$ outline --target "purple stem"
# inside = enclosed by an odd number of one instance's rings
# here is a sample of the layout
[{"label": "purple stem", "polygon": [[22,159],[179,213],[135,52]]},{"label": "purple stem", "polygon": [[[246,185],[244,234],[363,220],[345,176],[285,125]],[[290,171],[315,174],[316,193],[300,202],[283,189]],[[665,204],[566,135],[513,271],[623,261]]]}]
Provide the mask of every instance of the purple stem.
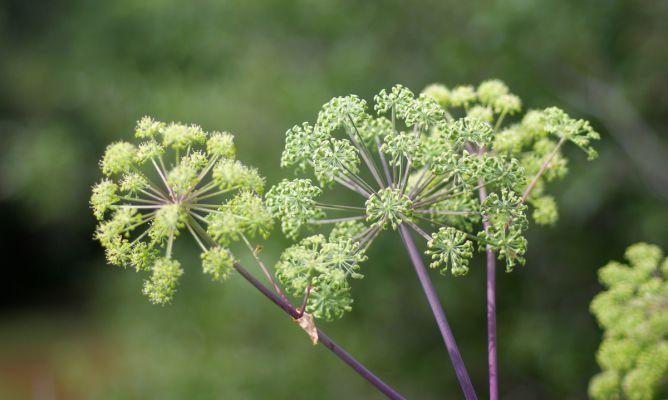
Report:
[{"label": "purple stem", "polygon": [[[384,382],[370,371],[327,336],[323,331],[317,328],[318,338],[320,343],[331,351],[344,362],[352,368],[365,379],[374,386],[388,398],[394,400],[405,400],[405,398]],[[244,268],[240,264],[235,262],[234,267],[243,277],[266,297],[294,319],[298,319],[302,316],[292,305],[282,299],[271,290],[259,281]]]},{"label": "purple stem", "polygon": [[443,309],[438,299],[437,295],[421,257],[405,225],[401,224],[399,227],[399,231],[412,263],[414,267],[433,313],[442,336],[461,387],[467,400],[477,400],[476,394],[467,371],[453,335],[448,323]]},{"label": "purple stem", "polygon": [[[496,293],[495,283],[496,259],[493,250],[490,245],[486,245],[487,271],[486,283],[487,287],[487,325],[488,347],[489,394],[491,400],[498,400],[498,375],[497,352],[496,323]],[[487,197],[485,185],[481,183],[479,190],[479,196],[481,204]],[[490,225],[489,221],[483,217],[483,225],[485,232],[488,232]]]}]

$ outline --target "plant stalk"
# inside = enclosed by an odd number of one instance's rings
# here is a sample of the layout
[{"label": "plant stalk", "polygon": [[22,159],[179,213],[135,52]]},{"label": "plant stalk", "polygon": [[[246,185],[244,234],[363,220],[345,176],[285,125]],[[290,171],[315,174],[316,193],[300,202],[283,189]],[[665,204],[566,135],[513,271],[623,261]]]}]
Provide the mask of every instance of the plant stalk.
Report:
[{"label": "plant stalk", "polygon": [[[375,375],[363,365],[339,346],[321,330],[317,328],[318,337],[318,341],[332,352],[388,398],[394,400],[405,400],[405,398]],[[301,317],[300,312],[296,310],[293,306],[281,298],[270,289],[259,281],[237,262],[235,262],[234,267],[246,280],[277,306],[294,319],[298,319]]]},{"label": "plant stalk", "polygon": [[442,307],[424,264],[406,226],[402,223],[399,227],[399,231],[412,263],[414,267],[435,318],[451,360],[461,387],[467,400],[478,400],[469,376]]},{"label": "plant stalk", "polygon": [[[486,265],[487,269],[486,274],[487,313],[488,360],[489,388],[489,396],[490,400],[498,400],[498,374],[497,351],[496,324],[496,286],[495,282],[496,266],[496,258],[493,250],[490,245],[486,245]],[[481,204],[487,197],[486,188],[482,182],[480,182],[479,193],[479,197]],[[483,217],[483,225],[485,232],[489,232],[490,222]]]}]

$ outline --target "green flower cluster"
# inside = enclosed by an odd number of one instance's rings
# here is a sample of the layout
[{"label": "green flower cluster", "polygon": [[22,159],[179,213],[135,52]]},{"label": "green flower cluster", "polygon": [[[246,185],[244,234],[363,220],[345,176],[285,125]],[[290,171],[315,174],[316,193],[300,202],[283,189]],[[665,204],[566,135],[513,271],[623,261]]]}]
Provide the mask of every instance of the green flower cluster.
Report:
[{"label": "green flower cluster", "polygon": [[226,246],[242,237],[267,236],[273,222],[272,214],[266,208],[261,197],[265,181],[255,169],[245,166],[235,159],[235,148],[232,134],[219,132],[207,133],[198,126],[175,123],[166,124],[145,116],[136,124],[135,135],[141,143],[117,142],[108,146],[100,163],[101,169],[106,177],[93,187],[90,204],[99,223],[94,236],[105,247],[107,261],[112,264],[151,272],[143,291],[153,303],[166,304],[172,299],[183,271],[178,261],[172,258],[174,240],[186,229],[201,246],[203,270],[215,280],[225,280],[234,268],[234,258]]},{"label": "green flower cluster", "polygon": [[[606,290],[595,297],[590,307],[604,331],[604,337],[597,354],[597,361],[603,371],[590,380],[589,395],[594,399],[615,399],[648,400],[665,397],[665,384],[668,377],[668,258],[664,258],[660,247],[644,243],[638,243],[629,247],[624,255],[630,264],[626,265],[616,262],[611,262],[599,270],[599,280]],[[664,391],[662,395],[658,392],[662,386]]]},{"label": "green flower cluster", "polygon": [[[144,291],[154,303],[166,303],[171,299],[183,270],[172,256],[173,243],[183,230],[190,233],[202,249],[203,270],[215,280],[225,280],[236,266],[228,247],[240,239],[250,248],[249,237],[267,237],[274,218],[279,219],[285,236],[297,240],[304,230],[333,225],[329,237],[314,235],[285,251],[277,268],[279,280],[296,296],[307,296],[307,308],[320,318],[339,318],[352,302],[348,277],[356,278],[366,250],[381,232],[404,225],[424,238],[433,268],[456,275],[466,275],[475,249],[490,247],[506,264],[507,271],[524,262],[527,202],[532,206],[535,221],[542,224],[552,223],[558,217],[554,199],[544,193],[545,182],[565,175],[566,160],[559,151],[564,142],[571,141],[595,157],[591,142],[599,138],[586,121],[573,119],[557,108],[529,112],[516,123],[504,128],[504,118],[520,113],[522,103],[500,80],[483,81],[477,88],[466,85],[451,89],[439,84],[429,86],[419,96],[400,84],[374,95],[373,108],[356,95],[336,97],[323,105],[314,123],[296,125],[287,131],[281,166],[295,168],[298,173],[312,172],[316,182],[301,177],[282,181],[270,189],[263,200],[264,179],[257,171],[236,160],[233,136],[224,132],[207,133],[197,125],[165,123],[146,117],[138,122],[134,133],[140,143],[119,142],[109,145],[100,163],[104,178],[93,189],[90,206],[100,223],[94,236],[103,244],[109,263],[152,272]],[[357,204],[341,204],[328,201],[330,190],[335,184],[362,197]]]},{"label": "green flower cluster", "polygon": [[[429,85],[419,96],[400,84],[374,95],[373,108],[364,100],[354,95],[333,98],[322,107],[315,122],[296,125],[287,131],[281,166],[295,168],[297,173],[313,172],[319,187],[307,179],[285,180],[268,191],[266,202],[274,217],[280,219],[283,232],[294,240],[306,228],[314,228],[333,223],[331,238],[350,240],[365,250],[382,231],[405,224],[425,239],[432,266],[459,276],[466,274],[475,249],[484,250],[488,245],[505,262],[507,272],[525,262],[527,218],[527,202],[533,206],[534,221],[543,225],[556,221],[557,211],[555,200],[544,192],[544,182],[563,176],[566,171],[566,159],[559,153],[563,142],[570,141],[583,148],[592,157],[596,154],[590,143],[599,137],[585,121],[575,120],[556,108],[529,112],[517,123],[504,128],[503,120],[521,112],[522,102],[502,81],[488,80],[476,87],[465,85],[451,89],[439,84]],[[360,195],[364,199],[359,204],[337,204],[326,199],[334,184]]]},{"label": "green flower cluster", "polygon": [[[374,98],[375,116],[370,113],[365,101],[354,95],[334,98],[322,107],[315,124],[305,122],[288,130],[281,165],[285,167],[294,166],[299,173],[311,169],[320,185],[320,189],[304,178],[282,182],[270,190],[267,196],[267,204],[276,218],[280,219],[283,232],[294,239],[304,227],[334,223],[339,237],[339,224],[346,223],[358,227],[347,237],[366,249],[380,232],[389,228],[396,230],[400,224],[407,224],[431,243],[429,253],[433,258],[432,268],[442,267],[460,275],[467,272],[474,242],[458,239],[468,236],[482,245],[492,244],[513,265],[521,261],[526,243],[521,235],[525,227],[522,216],[526,208],[518,203],[514,218],[518,223],[506,229],[508,221],[501,223],[501,213],[495,210],[490,199],[484,209],[496,213],[488,219],[497,223],[488,234],[482,231],[481,207],[477,191],[483,183],[490,192],[503,190],[505,200],[512,192],[527,187],[527,178],[520,161],[507,154],[497,154],[480,150],[492,147],[496,132],[488,119],[466,115],[456,119],[447,107],[454,106],[467,107],[479,99],[474,88],[465,87],[451,91],[441,85],[431,86],[418,96],[405,87],[397,85],[389,90],[381,90]],[[498,82],[481,85],[481,104],[489,107],[490,116],[496,113],[511,114],[519,111],[520,101]],[[316,201],[334,183],[363,196],[364,204],[344,205]]]},{"label": "green flower cluster", "polygon": [[328,240],[322,235],[314,235],[306,238],[285,250],[276,266],[277,276],[290,293],[298,296],[307,295],[306,311],[318,318],[330,320],[341,317],[345,311],[350,311],[353,300],[350,295],[349,278],[358,279],[363,277],[358,271],[360,263],[366,259],[363,249],[349,239],[333,239]]}]

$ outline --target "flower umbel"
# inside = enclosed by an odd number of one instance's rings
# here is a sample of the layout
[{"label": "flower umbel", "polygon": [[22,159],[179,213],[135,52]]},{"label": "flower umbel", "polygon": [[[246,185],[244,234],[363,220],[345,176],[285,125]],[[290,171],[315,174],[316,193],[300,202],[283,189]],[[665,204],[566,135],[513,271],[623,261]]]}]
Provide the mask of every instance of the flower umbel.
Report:
[{"label": "flower umbel", "polygon": [[101,161],[101,170],[107,177],[94,186],[91,201],[94,214],[99,221],[95,236],[105,248],[108,263],[125,267],[130,266],[139,271],[151,271],[151,278],[145,282],[144,291],[152,303],[165,304],[172,299],[183,271],[178,261],[173,258],[173,244],[182,231],[190,233],[202,249],[203,270],[215,280],[225,280],[233,270],[234,257],[225,246],[241,238],[257,236],[266,237],[272,225],[272,218],[258,194],[262,193],[264,180],[257,172],[234,159],[235,149],[232,135],[228,133],[207,133],[198,126],[175,123],[166,124],[145,116],[137,124],[134,135],[142,141],[137,145],[126,142],[117,142],[108,147]]},{"label": "flower umbel", "polygon": [[[481,231],[481,209],[477,196],[478,183],[485,182],[491,191],[511,192],[526,185],[526,177],[519,161],[508,155],[479,154],[479,149],[490,147],[496,131],[487,119],[464,115],[457,119],[443,107],[454,105],[469,107],[478,97],[473,87],[463,86],[451,91],[441,85],[432,86],[422,95],[416,96],[406,87],[397,85],[390,90],[382,90],[374,99],[375,116],[369,113],[366,102],[353,95],[335,98],[323,106],[315,125],[304,123],[287,130],[282,166],[297,166],[299,171],[311,169],[320,184],[316,186],[307,179],[284,181],[272,188],[267,195],[267,203],[274,216],[280,219],[284,233],[294,238],[305,228],[333,224],[332,237],[349,239],[366,249],[380,232],[388,228],[395,230],[404,223],[431,244],[427,254],[434,258],[433,267],[440,266],[456,275],[466,274],[475,241],[483,246],[497,240],[496,248],[502,249],[512,263],[522,262],[524,225],[518,224],[509,232],[512,240],[497,232],[496,236],[476,235]],[[517,111],[519,101],[513,102],[506,87],[498,82],[483,87],[481,107],[488,107],[490,116],[500,108],[504,114]],[[357,204],[337,204],[326,201],[327,193],[333,182],[365,199]],[[525,209],[518,204],[517,214],[523,214]]]}]

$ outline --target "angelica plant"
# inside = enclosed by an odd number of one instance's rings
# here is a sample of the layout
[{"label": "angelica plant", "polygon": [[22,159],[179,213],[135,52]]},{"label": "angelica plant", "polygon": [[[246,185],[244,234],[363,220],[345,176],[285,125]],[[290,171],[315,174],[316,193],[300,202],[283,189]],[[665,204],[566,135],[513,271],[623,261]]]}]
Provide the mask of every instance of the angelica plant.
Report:
[{"label": "angelica plant", "polygon": [[[541,222],[551,222],[556,212],[554,202],[544,196],[540,197],[546,180],[563,175],[565,161],[559,152],[563,143],[570,140],[594,155],[590,142],[598,137],[587,123],[573,120],[560,110],[554,108],[533,112],[530,119],[534,123],[502,129],[504,117],[520,112],[521,101],[499,81],[488,81],[478,87],[462,86],[449,90],[443,85],[433,85],[417,96],[401,85],[377,93],[372,107],[355,95],[334,98],[323,106],[314,123],[296,125],[287,131],[280,165],[296,169],[296,173],[313,172],[315,181],[302,177],[282,182],[267,191],[266,202],[274,216],[280,219],[284,234],[295,239],[308,230],[332,224],[331,237],[348,239],[362,253],[381,232],[398,231],[407,250],[438,325],[466,398],[475,399],[476,395],[442,308],[409,229],[424,240],[431,267],[446,275],[462,276],[467,273],[475,249],[486,250],[494,262],[496,255],[505,262],[507,272],[523,264],[527,244],[524,234],[528,226],[526,200],[536,207],[533,217]],[[343,292],[332,292],[329,316],[339,317],[352,304],[347,283]],[[353,193],[359,201],[349,204],[335,204],[326,200],[326,192],[336,185]],[[328,289],[315,279],[311,279],[298,290],[326,293]],[[495,384],[490,380],[490,397],[496,398]],[[307,304],[307,310],[315,308],[315,299]],[[489,371],[496,377],[495,360]],[[296,273],[298,266],[290,264],[291,273]],[[510,129],[522,132],[512,136]]]},{"label": "angelica plant", "polygon": [[668,260],[658,246],[643,243],[631,245],[626,251],[625,255],[628,265],[612,261],[598,271],[599,279],[606,290],[596,296],[591,303],[591,310],[604,332],[603,340],[597,354],[597,361],[603,371],[592,379],[589,388],[590,397],[597,400],[610,399],[649,400],[658,398],[662,387],[665,393],[668,376]]},{"label": "angelica plant", "polygon": [[[312,238],[308,249],[294,249],[291,259],[282,259],[277,268],[281,282],[277,282],[260,258],[251,241],[266,238],[273,226],[273,217],[263,200],[264,179],[257,170],[236,160],[233,135],[223,132],[206,133],[200,126],[177,123],[166,124],[145,116],[136,124],[135,137],[141,142],[137,144],[121,141],[108,145],[100,164],[104,178],[93,187],[90,204],[99,223],[94,236],[105,249],[106,258],[109,263],[149,274],[142,291],[152,303],[165,305],[173,299],[184,270],[174,253],[174,243],[183,233],[190,235],[201,251],[202,270],[215,281],[225,281],[236,271],[266,297],[279,307],[307,331],[313,342],[323,344],[390,399],[403,399],[400,395],[343,350],[315,325],[312,315],[292,305],[283,292],[282,283],[294,293],[312,281],[318,283],[309,304],[317,304],[314,314],[327,316],[332,312],[330,296],[333,292],[345,293],[346,276],[356,277],[357,264],[365,257],[350,240],[341,238],[331,243],[321,238]],[[241,242],[251,253],[272,289],[264,285],[240,264],[230,248],[236,242]],[[298,266],[301,271],[296,271],[286,265]],[[328,287],[330,292],[320,292],[321,287]]]}]

